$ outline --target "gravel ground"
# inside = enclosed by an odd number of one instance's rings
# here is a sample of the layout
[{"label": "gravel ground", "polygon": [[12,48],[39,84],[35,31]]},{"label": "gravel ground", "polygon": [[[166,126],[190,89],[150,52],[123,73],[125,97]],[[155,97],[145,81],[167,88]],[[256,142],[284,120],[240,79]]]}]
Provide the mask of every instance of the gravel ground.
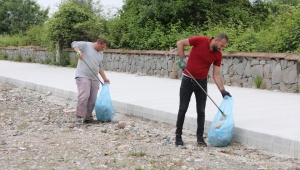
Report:
[{"label": "gravel ground", "polygon": [[[232,169],[236,170],[247,169],[254,169],[258,170],[271,169],[282,169],[300,170],[300,160],[298,159],[275,154],[242,145],[242,144],[231,142],[229,146],[220,148],[209,146],[205,148],[201,148],[196,145],[196,138],[193,132],[186,130],[184,132],[183,138],[185,142],[185,147],[175,147],[174,142],[174,126],[137,117],[122,114],[117,112],[112,122],[108,123],[83,124],[75,115],[72,111],[76,105],[76,101],[71,100],[54,96],[49,92],[45,94],[7,84],[0,83],[0,165],[1,169],[83,169],[131,169],[135,170],[148,169],[184,169],[188,170],[199,169],[207,170]],[[64,109],[71,112],[63,112]]]}]

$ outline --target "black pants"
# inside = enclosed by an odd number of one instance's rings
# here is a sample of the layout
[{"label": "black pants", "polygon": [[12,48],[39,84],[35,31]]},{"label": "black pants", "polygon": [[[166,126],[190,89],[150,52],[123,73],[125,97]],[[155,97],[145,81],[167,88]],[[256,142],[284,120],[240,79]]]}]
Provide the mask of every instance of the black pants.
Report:
[{"label": "black pants", "polygon": [[[185,76],[183,76],[180,89],[180,102],[177,120],[176,127],[176,132],[174,132],[178,135],[182,135],[182,130],[186,113],[188,108],[191,96],[193,92],[194,92],[196,100],[197,118],[197,131],[196,136],[197,134],[197,139],[203,139],[204,126],[205,120],[205,111],[207,96],[203,91],[197,84],[193,79]],[[207,92],[207,79],[203,79],[201,80],[197,80],[197,82],[201,85],[203,89]]]}]

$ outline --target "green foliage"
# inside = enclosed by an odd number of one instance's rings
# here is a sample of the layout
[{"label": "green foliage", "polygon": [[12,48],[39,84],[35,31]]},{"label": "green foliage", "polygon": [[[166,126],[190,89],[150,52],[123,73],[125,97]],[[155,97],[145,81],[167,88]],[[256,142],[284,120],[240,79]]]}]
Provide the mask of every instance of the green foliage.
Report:
[{"label": "green foliage", "polygon": [[[260,29],[270,13],[267,3],[265,3],[258,1],[252,4],[247,0],[236,1],[234,0],[216,1],[206,0],[201,1],[193,0],[168,0],[164,1],[156,0],[147,1],[137,0],[126,0],[122,11],[119,12],[119,16],[107,22],[107,32],[104,36],[110,40],[112,48],[138,49],[155,50],[167,50],[171,47],[175,47],[178,40],[190,37],[196,35],[207,35],[214,36],[222,32],[233,35],[235,37],[242,35],[249,26],[252,33],[242,38],[246,39],[255,33],[255,31]],[[246,46],[255,40],[244,43],[239,43],[239,46],[231,48],[234,50],[238,49],[249,50],[254,50],[253,47],[249,48]],[[229,39],[233,39],[231,35]]]},{"label": "green foliage", "polygon": [[297,6],[298,5],[300,1],[298,0],[272,0],[273,3],[284,4],[292,5],[293,6]]},{"label": "green foliage", "polygon": [[50,41],[50,48],[55,49],[57,44],[60,49],[70,47],[71,42],[75,40],[90,41],[95,41],[98,37],[99,33],[102,31],[102,27],[101,20],[97,17],[94,16],[83,8],[71,2],[66,2],[60,6],[58,12],[54,13],[53,17],[49,21],[47,27],[47,37]]},{"label": "green foliage", "polygon": [[25,44],[27,45],[25,46],[36,46],[47,47],[49,44],[49,42],[47,38],[45,33],[46,31],[45,24],[43,25],[34,25],[30,26],[28,30],[24,33],[24,39],[26,40]]},{"label": "green foliage", "polygon": [[53,66],[53,60],[50,59],[52,58],[47,57],[44,62],[46,64],[52,64]]},{"label": "green foliage", "polygon": [[7,54],[5,53],[1,53],[0,51],[0,60],[7,60],[8,58]]},{"label": "green foliage", "polygon": [[[0,20],[0,30],[2,30],[0,37],[0,46],[26,46],[24,45],[49,47],[53,52],[57,45],[60,51],[65,48],[69,48],[72,41],[94,41],[100,37],[105,38],[109,41],[109,48],[113,48],[143,50],[168,50],[176,47],[177,40],[188,38],[197,35],[202,35],[210,37],[214,36],[220,33],[226,33],[229,37],[229,45],[223,50],[226,52],[267,52],[290,53],[300,53],[300,6],[298,0],[272,0],[268,1],[260,0],[252,0],[254,1],[242,0],[238,1],[234,0],[215,1],[207,0],[167,0],[163,1],[159,0],[124,0],[124,6],[117,14],[112,17],[107,17],[102,14],[103,10],[99,0],[95,2],[91,0],[62,0],[59,9],[47,23],[38,22],[27,25],[26,29],[20,28],[21,32],[12,31],[15,35],[7,34],[11,32],[2,31],[7,28],[7,22],[1,12],[8,9],[12,11],[11,6],[20,0],[13,1],[11,0],[0,0]],[[57,63],[74,67],[78,64],[67,57],[58,62],[54,59],[50,61],[45,61],[45,63]],[[24,0],[24,5],[34,0]],[[24,8],[18,8],[20,12]],[[43,12],[48,13],[47,9]]]},{"label": "green foliage", "polygon": [[61,3],[61,5],[66,3],[71,2],[83,8],[89,12],[90,13],[97,16],[101,16],[103,12],[103,5],[101,5],[100,0],[62,0]]},{"label": "green foliage", "polygon": [[31,25],[28,30],[22,33],[20,33],[12,35],[0,35],[0,46],[38,46],[47,47],[49,43],[45,35],[45,30],[44,26],[46,25]]},{"label": "green foliage", "polygon": [[25,62],[29,63],[34,62],[34,58],[31,56],[29,56],[25,58]]},{"label": "green foliage", "polygon": [[141,152],[137,152],[133,151],[132,153],[131,151],[129,155],[131,156],[135,156],[142,157],[147,155],[146,152],[140,151]]},{"label": "green foliage", "polygon": [[76,68],[77,67],[78,59],[77,59],[73,57],[71,57],[70,60],[69,68],[70,67]]},{"label": "green foliage", "polygon": [[266,85],[264,81],[263,80],[260,86],[261,89],[266,89]]},{"label": "green foliage", "polygon": [[49,7],[45,10],[42,10],[35,0],[0,0],[0,31],[1,33],[14,34],[27,30],[30,25],[38,25],[36,24],[44,23],[48,18]]},{"label": "green foliage", "polygon": [[299,93],[299,87],[297,85],[293,90],[294,93]]},{"label": "green foliage", "polygon": [[18,62],[22,62],[22,57],[23,56],[19,55],[15,57],[14,56],[13,61]]},{"label": "green foliage", "polygon": [[0,46],[23,46],[27,44],[23,42],[26,40],[24,40],[24,36],[21,34],[16,34],[11,36],[7,35],[0,35]]},{"label": "green foliage", "polygon": [[67,51],[62,51],[60,56],[59,59],[60,59],[58,63],[57,64],[61,66],[66,66],[70,65],[70,59]]},{"label": "green foliage", "polygon": [[254,78],[254,83],[256,87],[256,88],[260,88],[263,81],[262,78],[263,77],[257,76]]}]

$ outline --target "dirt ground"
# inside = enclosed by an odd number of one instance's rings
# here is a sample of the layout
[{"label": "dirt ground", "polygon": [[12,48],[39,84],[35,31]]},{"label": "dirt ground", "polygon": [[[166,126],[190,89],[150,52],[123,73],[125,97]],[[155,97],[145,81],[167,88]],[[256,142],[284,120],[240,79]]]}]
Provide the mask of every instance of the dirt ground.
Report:
[{"label": "dirt ground", "polygon": [[300,170],[300,163],[299,159],[278,155],[232,142],[226,147],[219,148],[209,145],[205,148],[201,148],[196,145],[196,138],[193,132],[185,130],[183,137],[185,143],[185,147],[176,147],[174,144],[174,136],[175,126],[157,122],[137,117],[122,114],[117,112],[112,122],[106,123],[83,124],[81,119],[76,118],[74,111],[72,112],[76,105],[76,101],[54,96],[49,92],[45,94],[7,84],[0,84],[0,163],[1,169],[76,169],[80,170],[95,169],[128,169],[132,170],[153,169],[171,169],[194,170],[198,169],[205,170],[209,169],[212,170],[228,169],[239,170],[243,169],[258,170],[281,169]]}]

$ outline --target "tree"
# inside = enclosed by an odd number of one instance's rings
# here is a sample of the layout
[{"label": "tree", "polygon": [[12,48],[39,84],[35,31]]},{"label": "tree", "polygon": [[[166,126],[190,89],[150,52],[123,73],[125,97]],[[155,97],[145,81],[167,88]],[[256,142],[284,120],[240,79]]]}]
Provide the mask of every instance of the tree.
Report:
[{"label": "tree", "polygon": [[60,6],[68,2],[72,2],[72,3],[76,4],[81,7],[84,8],[94,15],[101,16],[101,14],[103,11],[103,7],[100,2],[102,1],[100,0],[62,0]]},{"label": "tree", "polygon": [[31,25],[36,25],[44,23],[48,18],[49,8],[45,9],[47,10],[42,10],[38,4],[33,0],[0,0],[0,32],[3,33],[10,34],[14,34],[27,30],[30,26]]},{"label": "tree", "polygon": [[254,25],[255,31],[260,29],[265,20],[268,18],[269,12],[267,7],[255,5],[248,0],[163,0],[124,0],[124,4],[122,8],[119,12],[119,17],[115,18],[109,25],[109,29],[110,40],[116,48],[139,49],[145,49],[168,50],[180,38],[185,38],[193,33],[199,34],[200,30],[204,33],[221,23],[223,27],[232,27],[232,25],[236,27],[235,29],[245,30],[248,27]]},{"label": "tree", "polygon": [[[67,2],[59,6],[58,12],[54,13],[52,17],[47,24],[47,36],[50,41],[50,49],[56,49],[58,54],[62,51],[62,49],[70,47],[71,42],[76,40],[79,41],[95,41],[98,37],[103,32],[102,19],[94,15],[84,8],[72,2]],[[56,55],[56,63],[61,61],[57,61],[59,55]]]},{"label": "tree", "polygon": [[276,3],[282,4],[286,4],[294,6],[297,6],[300,2],[299,0],[271,0],[271,2]]}]

